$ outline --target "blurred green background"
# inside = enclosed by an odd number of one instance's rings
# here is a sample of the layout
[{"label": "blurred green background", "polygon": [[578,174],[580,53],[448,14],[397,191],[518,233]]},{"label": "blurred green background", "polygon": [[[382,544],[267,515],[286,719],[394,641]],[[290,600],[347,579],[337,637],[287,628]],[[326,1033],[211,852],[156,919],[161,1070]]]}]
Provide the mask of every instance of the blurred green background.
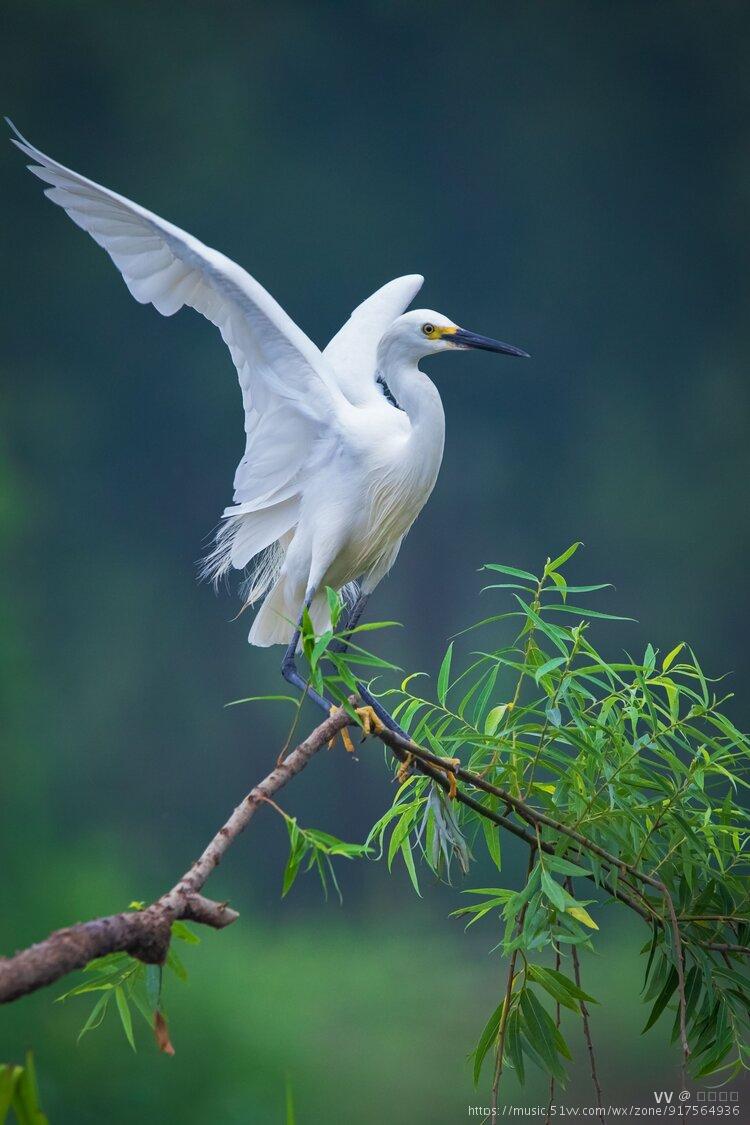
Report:
[{"label": "blurred green background", "polygon": [[[616,585],[599,604],[640,620],[597,635],[606,650],[692,642],[710,672],[734,672],[734,721],[748,725],[746,619],[750,244],[750,10],[743,3],[290,3],[5,2],[0,13],[0,109],[50,154],[164,215],[245,264],[321,345],[366,294],[394,275],[419,270],[428,278],[419,302],[534,353],[523,366],[479,354],[427,363],[444,397],[448,426],[445,464],[434,495],[373,602],[372,615],[404,621],[405,631],[378,639],[379,651],[434,674],[448,635],[488,610],[478,599],[480,563],[499,560],[534,569],[577,537],[587,544],[572,573]],[[275,759],[289,716],[270,704],[225,709],[227,700],[278,688],[277,652],[250,650],[236,600],[197,584],[195,562],[230,493],[244,438],[236,374],[214,329],[189,313],[168,321],[132,301],[107,256],[46,201],[11,145],[0,148],[1,372],[2,738],[0,949],[7,953],[58,926],[156,895],[178,876],[230,808]],[[287,1075],[301,1122],[456,1122],[488,1095],[473,1092],[465,1057],[497,999],[501,972],[490,923],[465,935],[448,916],[461,890],[431,887],[416,901],[405,876],[365,862],[342,870],[343,909],[306,881],[279,903],[286,831],[270,812],[259,817],[209,885],[243,912],[240,924],[186,954],[192,982],[167,994],[176,1058],[158,1057],[144,1033],[134,1057],[113,1022],[75,1046],[86,1004],[53,1005],[54,988],[0,1013],[0,1059],[35,1047],[44,1103],[54,1122],[281,1122]],[[641,1040],[636,953],[645,933],[600,910],[601,954],[584,966],[587,988],[610,999],[594,1016],[607,1095],[645,1102],[678,1079],[664,1024]],[[281,799],[304,822],[359,841],[393,794],[381,751],[368,746],[355,762],[339,750],[318,760]],[[571,1103],[591,1102],[578,1038]],[[522,1095],[509,1083],[507,1100],[543,1101],[547,1082],[539,1076]],[[520,879],[520,857],[509,847],[504,883]]]}]

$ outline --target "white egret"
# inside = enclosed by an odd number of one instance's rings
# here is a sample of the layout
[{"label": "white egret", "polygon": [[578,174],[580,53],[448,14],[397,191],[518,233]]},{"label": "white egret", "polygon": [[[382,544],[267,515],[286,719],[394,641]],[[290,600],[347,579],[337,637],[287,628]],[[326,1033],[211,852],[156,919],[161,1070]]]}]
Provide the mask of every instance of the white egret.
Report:
[{"label": "white egret", "polygon": [[[307,606],[317,633],[330,625],[325,587],[345,591],[347,611],[343,632],[354,627],[371,592],[394,563],[402,541],[434,488],[443,455],[444,414],[438,390],[417,365],[424,356],[474,347],[513,356],[527,356],[523,350],[464,330],[444,316],[432,310],[405,311],[423,284],[421,275],[409,275],[390,281],[360,305],[322,353],[260,284],[233,261],[140,206],[61,165],[28,143],[9,121],[18,148],[32,160],[29,169],[50,186],[44,192],[109,253],[133,296],[169,317],[186,304],[218,326],[238,373],[245,413],[246,448],[234,478],[234,504],[226,509],[205,569],[212,577],[249,569],[246,603],[262,602],[248,635],[251,645],[286,644],[283,676],[328,711],[331,703],[310,690],[295,667],[302,613]],[[397,730],[392,720],[363,687],[364,710]]]}]

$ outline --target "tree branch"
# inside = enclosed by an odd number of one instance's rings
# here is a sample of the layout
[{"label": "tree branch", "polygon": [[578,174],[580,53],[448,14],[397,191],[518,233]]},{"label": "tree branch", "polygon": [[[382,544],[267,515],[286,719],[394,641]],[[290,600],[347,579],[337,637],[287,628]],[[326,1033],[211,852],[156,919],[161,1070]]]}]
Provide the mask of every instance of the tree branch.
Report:
[{"label": "tree branch", "polygon": [[[493,1114],[497,1113],[498,1098],[500,1083],[502,1075],[505,1046],[512,994],[515,978],[515,969],[519,949],[517,945],[511,954],[506,983],[506,987],[497,1038],[494,1076],[492,1090],[491,1107]],[[526,900],[521,908],[516,920],[514,938],[517,939],[522,932],[528,905]],[[536,846],[532,845],[529,852],[527,872],[527,883],[533,869],[537,852]]]},{"label": "tree branch", "polygon": [[[247,794],[182,878],[168,891],[144,910],[111,915],[56,931],[45,940],[0,961],[0,1003],[6,1003],[44,987],[106,954],[123,951],[146,963],[163,964],[169,948],[172,922],[181,918],[220,929],[234,922],[239,915],[226,904],[215,902],[199,894],[207,880],[258,809],[299,773],[319,750],[352,722],[344,710],[340,708],[323,722]],[[485,779],[443,759],[386,729],[376,734],[401,763],[413,763],[426,776],[461,803],[533,847],[552,854],[554,845],[537,837],[542,825],[569,837],[583,849],[599,856],[620,877],[613,883],[601,878],[598,885],[647,921],[671,928],[677,949],[681,955],[679,927],[667,889],[661,881],[642,872],[612,855],[577,831],[553,819]],[[456,778],[501,799],[522,821],[521,825],[485,806],[455,785]],[[662,894],[670,916],[667,920],[624,878],[624,874]],[[749,954],[747,947],[696,941],[705,948],[724,953]]]},{"label": "tree branch", "polygon": [[341,709],[323,722],[259,783],[250,792],[235,809],[204,850],[175,886],[144,910],[118,914],[97,919],[54,932],[45,940],[7,958],[0,958],[0,1003],[10,1002],[50,984],[73,971],[82,968],[92,960],[110,953],[122,951],[148,964],[164,964],[169,947],[172,921],[184,919],[220,929],[234,922],[240,915],[224,903],[213,902],[199,893],[210,875],[261,805],[305,768],[314,755],[351,721]]},{"label": "tree branch", "polygon": [[[618,876],[615,884],[601,879],[598,885],[650,923],[655,920],[661,927],[671,929],[676,950],[682,1025],[684,1021],[684,960],[681,935],[673,901],[664,882],[614,855],[578,831],[538,810],[509,792],[487,781],[480,775],[457,766],[454,759],[444,759],[385,728],[377,734],[402,763],[413,759],[417,767],[461,803],[530,844],[536,844],[549,855],[555,852],[553,845],[537,839],[536,830],[543,826],[569,838],[581,849],[599,857]],[[507,811],[513,810],[520,819],[536,831],[531,832],[516,824],[508,818],[489,809],[456,787],[456,778],[504,801]],[[663,897],[668,914],[667,918],[655,911],[648,899],[625,880],[625,875],[647,887],[651,887]],[[750,951],[745,947],[690,938],[693,943],[709,950],[746,954]],[[689,1055],[686,1036],[681,1036],[684,1055]],[[620,890],[619,883],[625,883],[627,893]],[[453,785],[446,780],[446,775],[452,775]],[[597,884],[593,875],[588,875],[589,880]]]},{"label": "tree branch", "polygon": [[[580,1006],[584,1035],[586,1041],[590,1064],[591,1076],[595,1091],[597,1109],[603,1114],[603,1103],[602,1092],[599,1080],[595,1052],[591,1030],[589,1012],[585,1001],[581,1000]],[[581,990],[581,977],[579,956],[576,944],[571,944],[571,952],[574,970],[574,977],[577,988]],[[566,880],[566,886],[570,894],[575,897],[573,879],[569,876]]]}]

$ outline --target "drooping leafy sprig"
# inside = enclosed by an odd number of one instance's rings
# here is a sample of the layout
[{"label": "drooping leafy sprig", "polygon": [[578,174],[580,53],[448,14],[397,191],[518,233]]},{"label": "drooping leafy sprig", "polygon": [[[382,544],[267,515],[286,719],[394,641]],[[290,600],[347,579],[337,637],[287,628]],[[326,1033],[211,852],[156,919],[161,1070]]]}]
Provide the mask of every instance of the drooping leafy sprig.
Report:
[{"label": "drooping leafy sprig", "polygon": [[[133,1011],[140,1014],[154,1034],[159,1048],[167,1054],[173,1054],[164,1013],[162,996],[164,970],[183,983],[188,979],[187,971],[174,946],[175,940],[194,945],[200,944],[200,938],[183,921],[174,921],[171,927],[171,941],[165,965],[148,965],[124,952],[115,952],[91,961],[83,971],[83,981],[56,998],[59,1003],[75,997],[95,995],[96,1000],[78,1035],[79,1042],[87,1033],[101,1026],[109,1010],[115,1010],[124,1035],[132,1050],[136,1050]],[[144,903],[132,902],[130,908],[136,910],[143,909]]]},{"label": "drooping leafy sprig", "polygon": [[[529,842],[532,860],[522,888],[494,887],[465,891],[477,900],[455,912],[471,925],[485,918],[500,924],[499,952],[510,964],[507,986],[473,1053],[476,1079],[487,1054],[494,1048],[496,1082],[506,1064],[522,1079],[529,1060],[563,1083],[569,1050],[544,1001],[579,1009],[587,998],[569,972],[553,970],[537,959],[556,950],[570,964],[575,947],[591,947],[597,928],[594,905],[608,902],[634,910],[646,923],[644,1000],[650,1005],[644,1032],[668,1009],[674,1010],[671,1040],[679,1040],[695,1077],[716,1073],[728,1081],[748,1064],[750,905],[747,852],[748,816],[745,806],[750,745],[725,712],[728,695],[706,676],[691,648],[682,642],[663,655],[649,644],[641,658],[605,659],[591,635],[596,622],[627,620],[578,603],[605,585],[570,585],[563,571],[580,544],[575,544],[544,566],[541,575],[497,563],[485,567],[495,580],[485,590],[511,604],[466,629],[447,648],[438,672],[435,697],[417,692],[415,675],[380,696],[412,740],[415,765],[458,758],[456,801],[431,779],[415,771],[401,783],[392,805],[374,827],[368,840],[390,864],[400,855],[418,892],[418,860],[445,877],[454,859],[465,872],[473,849],[482,841],[495,868],[502,869],[502,825]],[[334,671],[325,672],[329,641],[308,649],[321,691],[355,691],[357,678],[346,653],[336,655]]]}]

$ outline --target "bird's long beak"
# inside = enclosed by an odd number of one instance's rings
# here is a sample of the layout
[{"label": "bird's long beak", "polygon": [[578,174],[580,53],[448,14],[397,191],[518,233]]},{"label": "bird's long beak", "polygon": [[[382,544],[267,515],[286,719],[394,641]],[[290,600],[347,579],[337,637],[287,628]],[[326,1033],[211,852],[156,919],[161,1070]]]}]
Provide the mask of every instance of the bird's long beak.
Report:
[{"label": "bird's long beak", "polygon": [[449,330],[444,333],[445,340],[458,347],[479,349],[513,356],[530,358],[529,353],[517,347],[480,335],[470,332],[461,328],[457,328],[453,330]]}]

